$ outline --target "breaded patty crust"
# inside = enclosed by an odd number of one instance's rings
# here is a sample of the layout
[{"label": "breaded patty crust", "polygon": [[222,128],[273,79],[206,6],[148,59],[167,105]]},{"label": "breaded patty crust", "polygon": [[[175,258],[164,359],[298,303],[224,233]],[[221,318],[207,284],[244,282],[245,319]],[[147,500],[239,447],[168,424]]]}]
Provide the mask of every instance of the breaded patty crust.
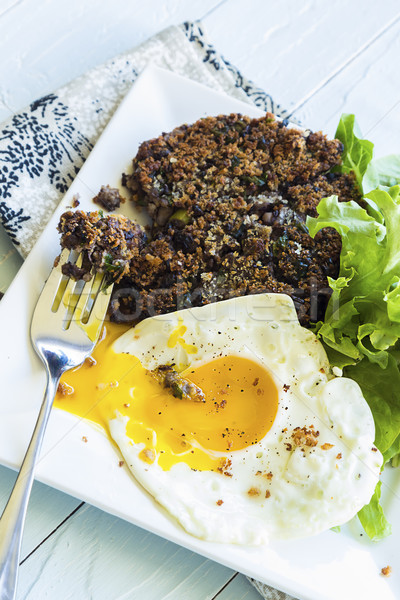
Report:
[{"label": "breaded patty crust", "polygon": [[59,226],[62,247],[74,248],[74,239],[80,248],[86,249],[83,240],[91,240],[87,251],[88,261],[107,271],[116,283],[110,309],[113,320],[134,322],[149,316],[238,296],[264,292],[287,293],[294,299],[300,320],[304,325],[323,316],[329,294],[328,277],[336,277],[339,269],[340,237],[333,229],[324,229],[313,239],[309,236],[305,221],[308,214],[314,217],[320,198],[336,193],[341,201],[362,200],[355,179],[351,174],[336,173],[335,169],[341,162],[342,144],[337,140],[329,140],[322,134],[296,129],[268,114],[259,119],[232,114],[201,119],[192,125],[183,125],[152,140],[142,143],[132,165],[132,173],[123,176],[123,183],[131,193],[131,200],[147,210],[152,220],[150,236],[137,225],[120,216],[102,216],[101,212],[63,214]]}]

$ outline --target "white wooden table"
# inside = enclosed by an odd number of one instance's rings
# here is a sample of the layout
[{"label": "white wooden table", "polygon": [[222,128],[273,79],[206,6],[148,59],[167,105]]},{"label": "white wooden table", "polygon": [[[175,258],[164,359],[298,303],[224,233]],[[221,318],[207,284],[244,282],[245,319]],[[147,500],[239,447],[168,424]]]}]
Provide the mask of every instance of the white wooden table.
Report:
[{"label": "white wooden table", "polygon": [[[376,156],[400,151],[400,89],[398,83],[398,67],[400,60],[400,6],[396,0],[352,0],[191,0],[0,0],[0,122],[25,105],[110,57],[134,46],[168,25],[201,18],[210,39],[225,56],[284,106],[290,107],[303,124],[333,134],[341,112],[355,112],[364,135],[375,142]],[[243,576],[150,534],[40,483],[35,483],[28,513],[18,594],[19,599],[136,600],[257,600],[258,594]],[[5,292],[22,261],[0,228],[0,291]],[[0,466],[0,512],[4,506],[15,477],[14,473]]]}]

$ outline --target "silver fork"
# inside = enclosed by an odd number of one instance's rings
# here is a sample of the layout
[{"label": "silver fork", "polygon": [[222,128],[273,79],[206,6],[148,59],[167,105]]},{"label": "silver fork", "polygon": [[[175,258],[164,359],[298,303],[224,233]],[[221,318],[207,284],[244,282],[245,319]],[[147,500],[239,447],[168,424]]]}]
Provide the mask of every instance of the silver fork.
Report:
[{"label": "silver fork", "polygon": [[111,295],[112,286],[105,288],[102,274],[94,273],[91,282],[77,282],[63,275],[60,267],[68,260],[80,267],[83,256],[63,250],[58,266],[53,269],[41,293],[34,312],[31,325],[31,338],[34,348],[44,364],[47,376],[47,384],[44,397],[34,431],[13,489],[0,520],[0,600],[11,600],[15,599],[20,552],[25,518],[33,481],[35,467],[40,451],[48,420],[61,375],[66,371],[81,364],[91,353],[99,336]]}]

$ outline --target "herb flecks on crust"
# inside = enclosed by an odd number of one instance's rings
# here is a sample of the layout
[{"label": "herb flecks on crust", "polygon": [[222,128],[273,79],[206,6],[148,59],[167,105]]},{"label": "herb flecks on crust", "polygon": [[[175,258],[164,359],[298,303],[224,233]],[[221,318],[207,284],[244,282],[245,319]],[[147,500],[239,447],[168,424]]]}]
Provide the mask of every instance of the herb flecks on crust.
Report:
[{"label": "herb flecks on crust", "polygon": [[[133,201],[146,208],[153,221],[151,235],[147,244],[142,230],[122,217],[105,217],[93,212],[77,221],[72,212],[63,215],[59,228],[62,235],[61,244],[65,246],[65,234],[71,226],[78,243],[95,229],[96,241],[87,254],[97,267],[117,271],[114,279],[118,282],[111,304],[112,317],[116,320],[137,320],[153,315],[243,295],[266,292],[287,293],[293,297],[302,324],[322,317],[330,293],[327,277],[337,277],[341,245],[339,233],[326,228],[311,239],[305,222],[307,216],[316,216],[316,208],[321,198],[335,194],[342,200],[361,200],[354,175],[330,172],[341,162],[342,144],[337,140],[329,140],[321,133],[304,132],[289,127],[269,114],[259,120],[234,114],[229,116],[207,117],[189,126],[185,125],[142,144],[133,162],[131,174],[122,178],[132,195]],[[110,218],[114,218],[111,239],[108,231]],[[129,227],[134,234],[128,243]],[[311,293],[317,301],[311,306]]]},{"label": "herb flecks on crust", "polygon": [[90,271],[92,266],[99,270],[110,274],[110,280],[119,282],[126,275],[130,273],[130,265],[133,258],[138,256],[146,241],[147,237],[142,228],[121,215],[112,215],[104,217],[101,212],[85,213],[81,211],[68,211],[61,216],[58,228],[61,234],[61,247],[84,253],[83,265],[79,269],[67,262],[62,268],[63,273],[76,279],[90,279]]}]

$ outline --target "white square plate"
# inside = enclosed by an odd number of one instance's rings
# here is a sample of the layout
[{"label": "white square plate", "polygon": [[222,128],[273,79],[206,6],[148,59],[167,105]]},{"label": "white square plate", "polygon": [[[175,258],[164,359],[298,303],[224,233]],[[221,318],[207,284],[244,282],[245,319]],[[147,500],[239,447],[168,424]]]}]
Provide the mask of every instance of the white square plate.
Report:
[{"label": "white square plate", "polygon": [[[393,535],[380,543],[373,543],[368,540],[356,520],[339,534],[330,531],[313,538],[292,542],[278,542],[265,547],[252,548],[208,543],[189,536],[141,488],[126,469],[118,467],[119,455],[106,437],[87,423],[59,410],[53,410],[37,472],[37,479],[183,546],[289,593],[302,600],[349,600],[362,599],[397,600],[400,596],[400,505],[398,493],[400,489],[400,471],[388,468],[384,476],[383,496],[386,512],[393,526]],[[166,71],[151,67],[140,76],[107,127],[2,301],[0,307],[0,328],[1,334],[0,463],[16,468],[22,460],[42,398],[45,381],[43,369],[32,349],[29,337],[29,326],[34,305],[59,249],[59,238],[56,228],[61,213],[71,206],[73,196],[79,193],[82,210],[93,210],[92,198],[103,184],[119,187],[121,173],[127,169],[141,142],[186,122],[191,123],[203,116],[234,112],[239,112],[256,117],[262,115],[258,109]],[[129,202],[123,205],[124,213],[143,222],[143,215],[136,213]],[[394,570],[391,578],[385,578],[380,575],[381,568],[390,564]],[[88,438],[88,444],[81,443],[84,435]]]}]

